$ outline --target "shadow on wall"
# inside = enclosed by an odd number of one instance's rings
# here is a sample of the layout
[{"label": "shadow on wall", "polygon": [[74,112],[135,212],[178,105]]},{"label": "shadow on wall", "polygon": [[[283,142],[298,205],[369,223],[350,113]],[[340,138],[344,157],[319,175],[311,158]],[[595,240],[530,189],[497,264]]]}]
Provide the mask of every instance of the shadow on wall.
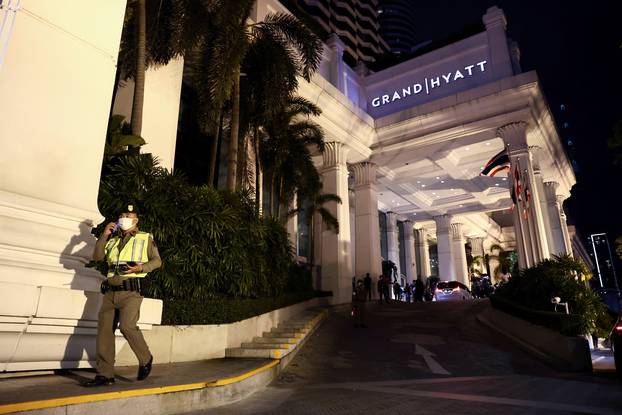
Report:
[{"label": "shadow on wall", "polygon": [[73,277],[70,286],[71,304],[61,306],[54,318],[74,320],[66,326],[66,331],[69,335],[61,363],[61,368],[65,369],[91,366],[86,362],[94,362],[96,358],[96,340],[98,313],[101,304],[102,296],[99,291],[99,285],[105,278],[97,269],[85,267],[92,257],[94,246],[94,237],[91,232],[93,226],[92,222],[87,220],[80,223],[78,233],[72,237],[67,245],[62,251],[60,261],[64,268],[73,272]]}]

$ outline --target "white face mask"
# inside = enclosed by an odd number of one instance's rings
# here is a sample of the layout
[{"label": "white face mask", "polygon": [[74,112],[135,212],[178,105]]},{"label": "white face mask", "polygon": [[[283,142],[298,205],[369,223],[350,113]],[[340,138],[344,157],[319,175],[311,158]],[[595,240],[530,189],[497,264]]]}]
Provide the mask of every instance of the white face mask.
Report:
[{"label": "white face mask", "polygon": [[118,222],[120,227],[123,231],[126,231],[130,229],[134,226],[134,218],[123,217],[119,218]]}]

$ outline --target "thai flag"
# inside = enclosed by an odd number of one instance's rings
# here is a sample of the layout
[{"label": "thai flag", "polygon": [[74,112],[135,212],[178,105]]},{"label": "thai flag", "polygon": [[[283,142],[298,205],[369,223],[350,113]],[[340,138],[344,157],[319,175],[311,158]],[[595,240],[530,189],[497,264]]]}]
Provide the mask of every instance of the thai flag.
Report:
[{"label": "thai flag", "polygon": [[510,161],[506,151],[504,149],[496,155],[485,165],[480,174],[486,176],[494,177],[497,174],[504,171],[510,171]]}]

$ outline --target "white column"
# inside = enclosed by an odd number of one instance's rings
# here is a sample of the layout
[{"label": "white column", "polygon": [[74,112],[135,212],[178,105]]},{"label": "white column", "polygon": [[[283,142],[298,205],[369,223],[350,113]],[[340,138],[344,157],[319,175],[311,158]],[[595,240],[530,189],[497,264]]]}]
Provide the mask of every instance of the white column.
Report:
[{"label": "white column", "polygon": [[355,272],[357,277],[361,277],[368,273],[375,280],[382,272],[381,265],[379,220],[378,215],[378,201],[376,183],[376,171],[377,167],[374,163],[366,162],[362,162],[353,165],[355,184],[354,183],[355,199]]},{"label": "white column", "polygon": [[[162,167],[173,170],[174,162],[183,73],[184,63],[183,57],[172,59],[167,65],[150,68],[145,72],[145,87],[142,128],[142,136],[147,144],[142,147],[142,152],[151,153],[158,158]],[[118,89],[112,114],[124,115],[127,122],[130,122],[133,101],[134,83],[132,79],[124,80],[122,86]]]},{"label": "white column", "polygon": [[488,63],[495,79],[505,78],[513,75],[512,64],[508,44],[506,33],[507,21],[503,11],[496,6],[489,8],[483,18],[483,23],[485,24],[490,54],[490,62]]},{"label": "white column", "polygon": [[557,192],[558,184],[557,182],[552,181],[544,183],[545,198],[543,198],[548,212],[549,224],[548,233],[550,236],[549,244],[551,253],[556,255],[570,253],[568,249],[569,248],[566,244],[566,238],[564,233],[563,226],[565,219],[562,219],[563,208],[561,207],[560,202],[561,196],[558,198]]},{"label": "white column", "polygon": [[336,33],[334,33],[327,38],[326,44],[332,53],[330,55],[331,62],[330,63],[330,83],[343,93],[345,93],[345,87],[343,55],[346,47]]},{"label": "white column", "polygon": [[431,270],[429,254],[429,248],[426,231],[423,227],[420,229],[415,229],[416,240],[416,244],[419,255],[418,271],[418,275],[424,281],[431,276]]},{"label": "white column", "polygon": [[498,134],[504,141],[506,145],[511,164],[510,185],[514,187],[514,173],[517,166],[521,174],[523,190],[527,185],[532,196],[526,218],[523,214],[523,202],[518,202],[514,209],[514,220],[519,258],[519,267],[523,268],[532,266],[549,256],[542,218],[541,207],[539,202],[538,187],[535,180],[531,154],[528,147],[526,134],[527,124],[523,122],[518,122],[509,124],[498,129]]},{"label": "white column", "polygon": [[[0,219],[0,288],[3,298],[0,302],[0,360],[0,371],[55,369],[93,366],[95,353],[95,333],[101,296],[99,289],[103,276],[92,268],[85,268],[92,255],[95,239],[91,232],[92,226],[103,220],[97,204],[101,167],[126,1],[84,2],[61,0],[53,3],[24,0],[15,15],[15,22],[8,46],[0,72]],[[160,323],[161,301],[145,300],[140,323]],[[12,22],[13,12],[4,7],[0,12],[0,23],[8,12]]]},{"label": "white column", "polygon": [[[286,228],[288,233],[290,243],[292,247],[295,257],[299,256],[298,255],[298,237],[297,239],[298,233],[298,215],[293,215],[287,218]],[[296,196],[287,210],[293,210],[297,208],[297,197]]]},{"label": "white column", "polygon": [[568,228],[567,222],[567,218],[563,207],[563,203],[567,196],[561,195],[557,195],[557,201],[559,208],[560,217],[562,232],[564,236],[565,247],[566,251],[569,255],[573,256],[572,242]]},{"label": "white column", "polygon": [[443,215],[434,217],[436,224],[437,243],[439,268],[439,279],[449,281],[456,280],[456,269],[454,265],[453,243],[452,236],[451,223],[452,217],[449,215]]},{"label": "white column", "polygon": [[479,265],[476,265],[475,268],[484,274],[486,272],[485,267],[485,262],[484,241],[484,237],[476,237],[470,238],[471,250],[471,254],[474,259],[479,259]]},{"label": "white column", "polygon": [[333,292],[332,302],[336,304],[351,302],[351,282],[353,277],[351,262],[350,229],[348,179],[348,172],[346,163],[347,149],[341,142],[328,142],[324,147],[322,176],[323,192],[335,194],[341,198],[342,203],[330,202],[325,206],[337,219],[339,223],[339,234],[322,225],[321,257],[322,261],[322,290],[329,290]]},{"label": "white column", "polygon": [[416,267],[415,245],[413,224],[411,220],[407,220],[403,223],[405,235],[404,234],[405,248],[404,246],[405,254],[405,262],[406,270],[404,271],[407,278],[407,283],[412,283],[417,277]]},{"label": "white column", "polygon": [[400,267],[399,252],[399,248],[397,218],[397,214],[393,212],[387,212],[387,242],[388,260],[392,261],[396,266],[398,275],[402,274],[401,273]]},{"label": "white column", "polygon": [[456,280],[463,283],[468,287],[470,287],[470,280],[468,272],[468,267],[466,258],[465,243],[463,232],[463,225],[460,223],[451,223],[451,229],[453,250],[455,271]]},{"label": "white column", "polygon": [[540,239],[541,249],[546,259],[550,256],[550,252],[548,235],[549,221],[548,212],[546,206],[544,191],[544,182],[540,166],[540,158],[542,154],[541,148],[537,146],[530,146],[529,150],[531,157],[533,173],[534,190],[532,193],[532,200],[530,203],[530,214],[537,214],[532,222],[537,228],[537,234],[545,237]]}]

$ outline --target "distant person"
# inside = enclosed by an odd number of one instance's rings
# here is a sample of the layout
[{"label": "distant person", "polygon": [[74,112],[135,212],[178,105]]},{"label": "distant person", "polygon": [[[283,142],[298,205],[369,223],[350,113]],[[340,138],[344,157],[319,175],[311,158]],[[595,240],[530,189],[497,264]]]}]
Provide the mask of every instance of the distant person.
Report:
[{"label": "distant person", "polygon": [[415,301],[419,302],[423,302],[424,300],[424,296],[425,286],[421,278],[417,278],[417,279],[414,284],[415,288],[414,287],[415,295]]},{"label": "distant person", "polygon": [[409,303],[411,302],[412,291],[412,287],[413,288],[411,284],[407,283],[404,289],[405,297],[406,302]]},{"label": "distant person", "polygon": [[391,277],[388,275],[383,275],[382,283],[383,282],[382,288],[382,292],[385,300],[387,304],[390,302],[390,291],[392,286]]},{"label": "distant person", "polygon": [[372,300],[372,280],[369,273],[366,273],[366,275],[363,281],[365,290],[366,290],[367,296],[367,300],[370,301]]},{"label": "distant person", "polygon": [[378,278],[377,284],[377,288],[379,304],[382,304],[383,294],[384,280],[384,276],[382,275],[381,274]]},{"label": "distant person", "polygon": [[352,307],[352,313],[354,320],[354,328],[367,328],[365,321],[366,314],[365,305],[367,297],[367,291],[362,280],[358,280],[356,286],[355,294],[353,298]]}]

